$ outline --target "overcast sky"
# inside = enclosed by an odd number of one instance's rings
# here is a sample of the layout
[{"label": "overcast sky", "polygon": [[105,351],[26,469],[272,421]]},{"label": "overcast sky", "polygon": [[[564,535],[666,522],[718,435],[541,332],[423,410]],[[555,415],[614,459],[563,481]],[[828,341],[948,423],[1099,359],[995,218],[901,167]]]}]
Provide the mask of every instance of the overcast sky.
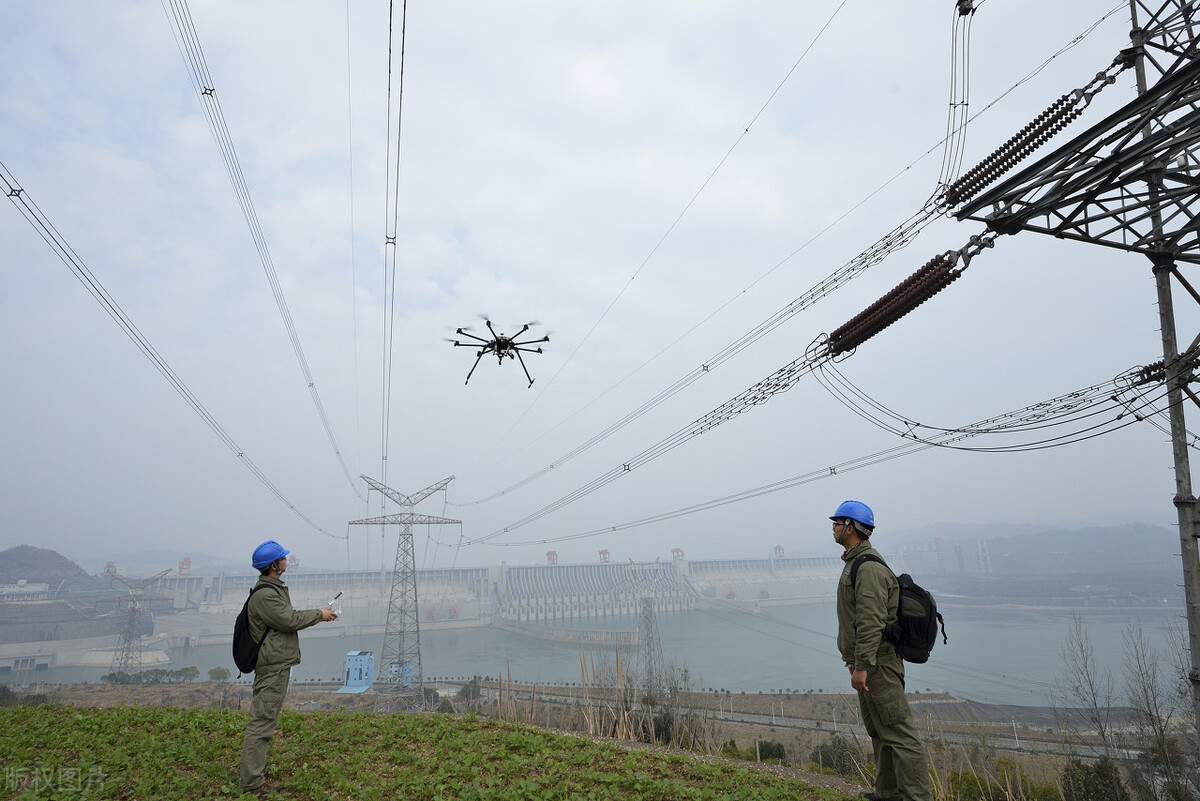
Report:
[{"label": "overcast sky", "polygon": [[[1145,423],[1069,447],[1004,455],[932,450],[687,517],[548,545],[539,541],[614,526],[801,475],[902,444],[837,402],[811,379],[529,525],[503,529],[612,470],[797,357],[937,253],[962,247],[981,225],[940,219],[911,244],[603,441],[563,459],[736,340],[917,211],[937,186],[952,82],[953,3],[847,3],[411,3],[407,16],[388,484],[408,494],[453,475],[455,481],[416,510],[462,520],[462,526],[415,529],[419,566],[543,562],[550,547],[565,561],[669,558],[673,546],[695,558],[833,552],[826,518],[844,497],[873,504],[882,536],[944,521],[1074,524],[1084,521],[1171,523],[1174,486],[1166,435]],[[309,564],[391,564],[396,533],[345,525],[369,514],[334,457],[164,9],[154,2],[8,2],[0,4],[0,161],[230,438],[322,533],[305,523],[257,480],[141,354],[8,199],[0,210],[0,363],[4,456],[0,464],[0,548],[28,542],[83,559],[154,548],[244,562],[257,542],[275,537]],[[382,478],[389,24],[384,3],[196,3],[189,9],[295,329],[350,474]],[[1135,255],[1027,234],[1002,239],[951,287],[840,363],[841,372],[872,398],[916,420],[953,428],[1099,382],[1162,357],[1149,261]],[[1073,49],[1037,68],[1118,4],[989,0],[971,24],[966,170],[1063,94],[1086,84],[1127,44],[1128,10],[1118,10]],[[529,389],[517,363],[484,360],[464,386],[475,352],[445,342],[457,325],[482,330],[484,313],[504,332],[533,319],[552,341],[525,361],[537,382]],[[1136,95],[1129,73],[1101,95],[1080,128]]]}]

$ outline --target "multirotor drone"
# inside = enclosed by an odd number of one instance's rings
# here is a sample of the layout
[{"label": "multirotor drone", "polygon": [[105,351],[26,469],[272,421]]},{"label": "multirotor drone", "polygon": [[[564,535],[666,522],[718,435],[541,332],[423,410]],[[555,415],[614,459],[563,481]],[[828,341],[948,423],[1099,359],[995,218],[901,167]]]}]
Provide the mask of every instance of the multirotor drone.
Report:
[{"label": "multirotor drone", "polygon": [[469,383],[470,378],[483,356],[490,353],[496,356],[499,364],[503,363],[505,357],[519,360],[531,387],[534,381],[524,363],[521,353],[542,353],[542,349],[529,347],[534,344],[551,341],[549,336],[518,342],[519,337],[537,323],[528,323],[523,325],[516,335],[510,336],[495,331],[490,320],[484,319],[485,323],[491,334],[491,340],[475,335],[468,328],[460,327],[455,330],[456,334],[475,340],[477,342],[462,342],[455,340],[447,340],[457,347],[479,347],[476,360],[468,374],[465,383]]}]

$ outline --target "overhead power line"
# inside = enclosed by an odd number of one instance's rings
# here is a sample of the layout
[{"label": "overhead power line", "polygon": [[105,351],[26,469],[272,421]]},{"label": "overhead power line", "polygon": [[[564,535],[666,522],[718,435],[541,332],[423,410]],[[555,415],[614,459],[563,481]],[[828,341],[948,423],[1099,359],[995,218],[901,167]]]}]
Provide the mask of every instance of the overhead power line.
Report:
[{"label": "overhead power line", "polygon": [[480,538],[466,541],[471,544],[489,541],[522,527],[575,502],[628,473],[647,464],[697,436],[707,432],[788,390],[806,374],[825,362],[852,354],[855,348],[920,305],[959,276],[982,250],[992,247],[995,235],[973,236],[968,244],[959,250],[939,255],[891,291],[872,307],[882,309],[872,319],[860,320],[864,315],[860,315],[828,336],[823,335],[813,342],[804,354],[744,391],[623,463],[555,501],[505,527]]},{"label": "overhead power line", "polygon": [[[698,436],[791,388],[805,374],[827,362],[853,354],[855,349],[931,298],[959,277],[974,256],[993,245],[998,234],[988,231],[972,238],[967,245],[957,251],[941,253],[865,310],[829,335],[822,335],[810,345],[806,353],[748,389],[615,468],[532,513],[471,543],[487,542],[533,522],[572,503]],[[949,187],[939,189],[911,221],[914,230],[899,228],[802,297],[819,298],[870,265],[872,256],[877,253],[876,262],[906,243],[923,224],[1001,177],[1079,115],[1103,88],[1115,82],[1116,76],[1130,66],[1129,54],[1122,52],[1106,70],[1096,75],[1085,87],[1063,96],[998,150]],[[710,371],[712,365],[704,364],[700,374]],[[1041,445],[1051,448],[1053,440]],[[798,305],[794,301],[785,311]]]},{"label": "overhead power line", "polygon": [[[398,217],[401,165],[404,75],[407,22],[407,3],[402,1],[401,7],[398,64],[393,124],[393,68],[395,43],[394,34],[394,2],[389,2],[387,86],[387,161],[386,165],[383,309],[383,370],[381,428],[381,481],[386,484],[388,480],[388,455],[390,439],[391,396],[393,383]],[[381,515],[385,501],[381,500]]]},{"label": "overhead power line", "polygon": [[345,6],[346,26],[347,100],[347,145],[350,237],[351,295],[355,400],[356,450],[361,448],[361,430],[359,394],[360,379],[358,345],[357,307],[356,230],[354,171],[354,158],[353,93],[350,0],[346,0]]},{"label": "overhead power line", "polygon": [[269,249],[255,210],[225,118],[215,91],[215,84],[208,69],[198,35],[194,27],[186,0],[162,0],[181,53],[255,245],[287,334],[313,403],[336,458],[351,489],[365,502],[345,462],[314,380],[277,275]]},{"label": "overhead power line", "polygon": [[[847,0],[842,1],[809,42],[751,119],[743,126],[731,145],[696,190],[625,283],[601,313],[553,375],[548,380],[522,414],[513,420],[505,434],[493,446],[492,451],[510,434],[536,404],[591,337],[678,226],[761,117],[769,106],[840,13]],[[510,489],[474,503],[480,503],[497,497],[514,488]],[[481,460],[491,454],[490,450]]]},{"label": "overhead power line", "polygon": [[[1128,57],[1121,53],[1106,70],[1098,74],[1085,86],[1063,96],[994,154],[948,186],[943,182],[959,167],[966,125],[980,115],[959,122],[966,113],[965,104],[966,88],[961,91],[962,100],[954,100],[957,94],[953,92],[946,137],[939,143],[944,149],[942,181],[920,210],[816,285],[682,377],[600,432],[547,465],[497,492],[472,501],[453,503],[457,506],[478,505],[500,498],[541,478],[608,438],[683,390],[787,321],[912,242],[933,220],[987,184],[995,181],[1082,113],[1102,89],[1115,82],[1116,75],[1129,67]],[[1078,44],[1115,12],[1115,7],[1018,82],[1013,88],[1026,82],[1052,61]],[[962,28],[964,51],[969,45],[969,25]],[[776,269],[799,252],[803,246],[770,269]],[[998,101],[993,101],[979,113],[985,112]]]},{"label": "overhead power line", "polygon": [[970,8],[963,14],[957,7],[951,10],[952,23],[949,102],[942,163],[938,181],[939,185],[946,184],[956,177],[965,154],[966,126],[968,120],[970,88],[970,37],[975,8]]},{"label": "overhead power line", "polygon": [[265,487],[307,524],[324,535],[337,539],[341,539],[322,528],[301,512],[245,453],[187,386],[66,241],[23,188],[17,182],[4,164],[0,161],[0,183],[7,196],[38,233],[133,343],[222,442]]},{"label": "overhead power line", "polygon": [[[1005,452],[1058,447],[1113,432],[1167,413],[1160,405],[1167,395],[1151,368],[1134,367],[1109,380],[960,427],[942,428],[916,423],[889,411],[889,415],[902,422],[901,426],[881,426],[908,441],[884,450],[814,469],[798,475],[702,502],[641,518],[564,535],[520,541],[493,542],[493,546],[514,547],[550,544],[585,539],[680,518],[738,503],[891,461],[934,448],[988,452]],[[1001,447],[973,447],[965,443],[975,438],[990,435],[1011,435],[1036,432],[1053,427],[1066,429],[1052,436],[1034,434],[1039,438]],[[823,374],[835,374],[842,383],[850,384],[827,362],[812,370],[824,386]],[[1194,363],[1200,356],[1199,349],[1187,356]],[[457,547],[455,543],[438,543],[446,547]],[[881,404],[873,404],[878,409],[886,409]]]}]

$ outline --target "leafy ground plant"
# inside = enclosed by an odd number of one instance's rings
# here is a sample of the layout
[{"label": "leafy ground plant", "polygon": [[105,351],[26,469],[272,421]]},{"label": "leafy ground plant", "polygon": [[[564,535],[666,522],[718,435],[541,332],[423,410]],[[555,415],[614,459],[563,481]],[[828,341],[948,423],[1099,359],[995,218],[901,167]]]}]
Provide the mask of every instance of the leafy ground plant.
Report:
[{"label": "leafy ground plant", "polygon": [[[267,767],[279,797],[297,799],[487,799],[496,801],[542,799],[770,799],[841,801],[849,797],[793,779],[676,753],[633,750],[501,721],[433,715],[378,715],[368,712],[302,713],[284,710]],[[246,712],[155,707],[76,708],[58,705],[0,707],[0,799],[186,799],[239,797],[235,776]]]}]

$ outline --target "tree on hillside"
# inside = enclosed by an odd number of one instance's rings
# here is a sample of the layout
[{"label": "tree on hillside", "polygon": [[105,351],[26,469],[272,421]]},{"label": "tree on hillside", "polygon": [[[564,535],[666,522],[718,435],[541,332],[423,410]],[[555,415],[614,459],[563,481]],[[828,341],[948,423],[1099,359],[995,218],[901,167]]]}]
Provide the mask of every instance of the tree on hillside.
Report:
[{"label": "tree on hillside", "polygon": [[1170,633],[1170,675],[1164,675],[1161,656],[1151,647],[1140,627],[1127,626],[1123,635],[1125,660],[1123,694],[1133,714],[1131,729],[1120,737],[1123,751],[1137,753],[1136,758],[1119,760],[1129,785],[1126,789],[1117,766],[1117,737],[1109,720],[1114,696],[1114,680],[1096,663],[1086,629],[1076,616],[1062,651],[1065,671],[1058,681],[1061,693],[1077,709],[1057,711],[1060,724],[1073,742],[1086,743],[1090,734],[1101,738],[1106,759],[1093,764],[1067,764],[1062,777],[1062,790],[1067,801],[1082,799],[1157,801],[1180,801],[1193,798],[1188,779],[1195,761],[1182,712],[1191,699],[1187,676],[1190,669],[1186,639],[1179,630]]},{"label": "tree on hillside", "polygon": [[1092,764],[1079,759],[1070,759],[1064,769],[1061,780],[1063,801],[1131,801],[1131,796],[1122,783],[1119,769],[1115,761],[1108,756],[1104,756]]},{"label": "tree on hillside", "polygon": [[1140,758],[1129,767],[1133,793],[1142,801],[1182,801],[1193,798],[1188,781],[1190,760],[1184,749],[1184,728],[1180,719],[1180,700],[1188,696],[1180,692],[1176,685],[1186,681],[1186,674],[1168,680],[1162,675],[1160,657],[1149,645],[1140,627],[1127,626],[1124,632],[1126,688],[1128,703],[1135,709],[1134,724],[1135,746],[1141,753]]},{"label": "tree on hillside", "polygon": [[467,702],[468,709],[476,708],[481,702],[483,691],[482,690],[481,677],[475,674],[468,683],[462,686],[457,693],[457,697]]},{"label": "tree on hillside", "polygon": [[1060,691],[1082,716],[1082,725],[1079,717],[1056,710],[1061,728],[1077,742],[1082,740],[1087,729],[1093,730],[1101,740],[1104,754],[1111,757],[1113,753],[1112,733],[1110,719],[1115,689],[1111,673],[1098,665],[1088,632],[1080,616],[1075,614],[1065,642],[1061,649],[1064,671],[1057,681]]}]

